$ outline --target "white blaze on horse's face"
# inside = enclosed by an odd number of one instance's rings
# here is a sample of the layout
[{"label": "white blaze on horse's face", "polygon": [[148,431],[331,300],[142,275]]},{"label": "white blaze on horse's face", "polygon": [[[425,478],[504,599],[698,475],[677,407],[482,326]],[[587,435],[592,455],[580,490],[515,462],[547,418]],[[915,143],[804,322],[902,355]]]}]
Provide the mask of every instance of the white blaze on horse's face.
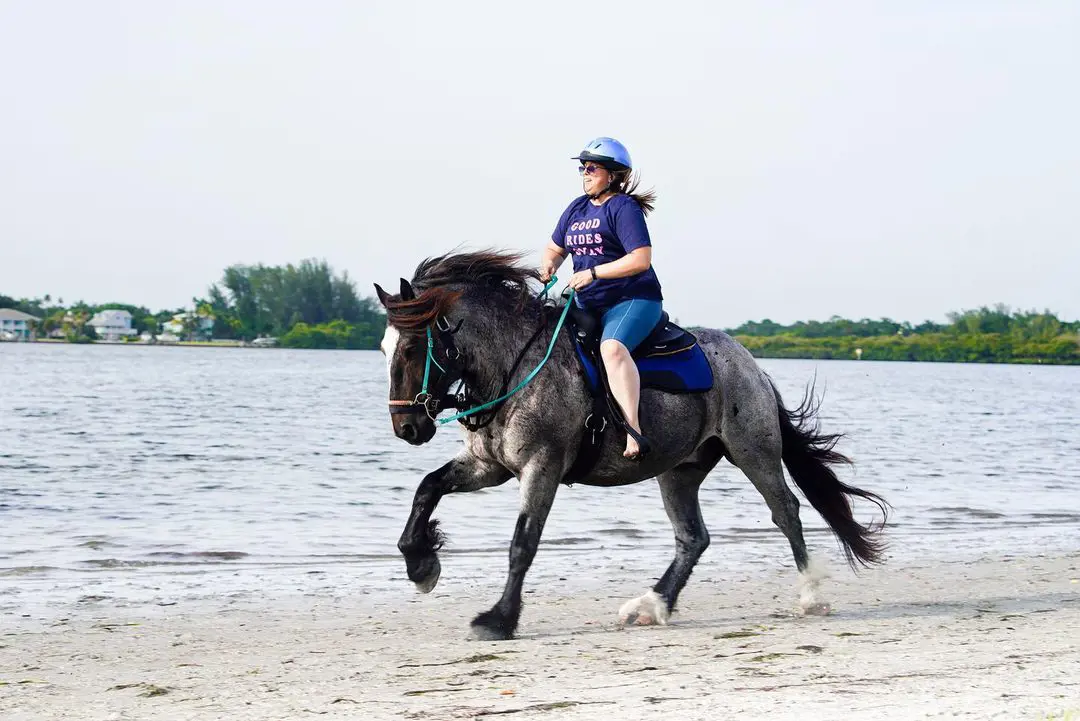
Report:
[{"label": "white blaze on horse's face", "polygon": [[391,325],[388,324],[383,338],[381,344],[381,348],[386,360],[388,383],[392,383],[391,376],[391,370],[393,362],[400,340],[400,334],[398,330]]}]

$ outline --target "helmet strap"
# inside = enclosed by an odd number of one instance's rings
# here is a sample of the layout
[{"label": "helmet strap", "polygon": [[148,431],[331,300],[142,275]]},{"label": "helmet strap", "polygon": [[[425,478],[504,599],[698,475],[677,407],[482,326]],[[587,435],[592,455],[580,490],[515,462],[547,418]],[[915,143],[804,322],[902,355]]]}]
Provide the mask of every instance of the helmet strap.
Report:
[{"label": "helmet strap", "polygon": [[605,188],[596,193],[592,194],[587,194],[591,200],[595,200],[599,198],[608,192],[611,187],[610,182]]},{"label": "helmet strap", "polygon": [[591,200],[595,200],[601,197],[610,191],[613,192],[612,190],[614,175],[612,172],[612,180],[601,190],[593,194],[587,194]]},{"label": "helmet strap", "polygon": [[591,200],[595,200],[601,197],[608,192],[612,192],[612,194],[617,194],[618,191],[612,189],[617,175],[620,171],[616,171],[604,165],[606,171],[611,175],[611,179],[608,184],[601,190],[593,194],[586,194]]}]

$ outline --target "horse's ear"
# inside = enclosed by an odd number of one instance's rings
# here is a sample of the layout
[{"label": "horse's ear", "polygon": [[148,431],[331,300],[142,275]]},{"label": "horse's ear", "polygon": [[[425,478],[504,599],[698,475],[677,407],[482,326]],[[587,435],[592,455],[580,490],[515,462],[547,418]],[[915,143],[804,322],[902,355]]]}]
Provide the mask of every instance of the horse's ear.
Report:
[{"label": "horse's ear", "polygon": [[387,305],[388,300],[390,296],[378,283],[374,284],[378,299],[385,309]]},{"label": "horse's ear", "polygon": [[409,282],[405,278],[400,278],[400,295],[402,299],[408,301],[415,300],[416,296],[414,290]]}]

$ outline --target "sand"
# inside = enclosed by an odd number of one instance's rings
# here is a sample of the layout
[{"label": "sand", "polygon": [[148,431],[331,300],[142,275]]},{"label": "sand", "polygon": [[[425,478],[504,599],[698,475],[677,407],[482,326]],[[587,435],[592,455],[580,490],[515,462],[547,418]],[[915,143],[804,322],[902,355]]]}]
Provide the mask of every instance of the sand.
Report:
[{"label": "sand", "polygon": [[643,590],[619,581],[582,594],[543,588],[527,595],[519,638],[508,642],[467,641],[467,620],[491,603],[501,584],[493,580],[491,589],[386,597],[265,599],[255,603],[111,609],[91,601],[49,625],[8,617],[0,639],[0,718],[9,721],[28,719],[495,719],[801,719],[874,718],[1080,719],[1080,553],[1067,556],[995,559],[874,569],[858,576],[838,567],[823,587],[835,611],[825,618],[796,615],[795,573],[777,568],[724,583],[717,568],[693,578],[669,626],[619,629],[615,614],[623,601]]}]

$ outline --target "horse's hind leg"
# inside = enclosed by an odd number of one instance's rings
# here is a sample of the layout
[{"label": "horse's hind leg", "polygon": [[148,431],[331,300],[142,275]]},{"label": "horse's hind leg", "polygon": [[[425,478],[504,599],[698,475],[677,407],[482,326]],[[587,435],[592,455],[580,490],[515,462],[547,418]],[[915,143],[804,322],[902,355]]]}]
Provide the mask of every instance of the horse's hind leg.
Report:
[{"label": "horse's hind leg", "polygon": [[674,530],[677,554],[664,574],[649,592],[624,604],[620,609],[619,615],[621,623],[643,625],[664,624],[675,607],[678,596],[710,541],[708,533],[701,515],[698,494],[701,483],[723,455],[721,443],[714,439],[702,446],[691,459],[657,476],[665,508]]},{"label": "horse's hind leg", "polygon": [[799,513],[799,501],[786,483],[782,468],[782,446],[778,427],[773,433],[761,428],[751,435],[745,427],[737,438],[725,438],[731,460],[750,480],[767,503],[774,523],[783,533],[789,542],[800,577],[800,605],[806,614],[824,614],[829,612],[829,605],[819,600],[818,587],[820,580],[820,572],[812,568],[807,550]]}]

